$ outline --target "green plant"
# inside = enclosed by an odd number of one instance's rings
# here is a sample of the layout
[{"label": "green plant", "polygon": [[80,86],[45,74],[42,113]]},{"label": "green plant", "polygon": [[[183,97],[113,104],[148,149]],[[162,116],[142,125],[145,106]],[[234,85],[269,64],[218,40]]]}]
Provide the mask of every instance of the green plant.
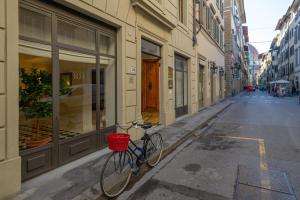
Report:
[{"label": "green plant", "polygon": [[[40,120],[43,118],[52,117],[52,76],[49,72],[44,70],[32,69],[31,71],[27,71],[22,67],[20,70],[20,80],[21,82],[19,91],[20,97],[19,105],[21,110],[24,114],[27,119],[33,119],[35,122],[35,127],[36,131],[32,138],[39,138],[39,132]],[[70,88],[63,88],[60,90],[60,94],[63,95],[70,93]]]}]

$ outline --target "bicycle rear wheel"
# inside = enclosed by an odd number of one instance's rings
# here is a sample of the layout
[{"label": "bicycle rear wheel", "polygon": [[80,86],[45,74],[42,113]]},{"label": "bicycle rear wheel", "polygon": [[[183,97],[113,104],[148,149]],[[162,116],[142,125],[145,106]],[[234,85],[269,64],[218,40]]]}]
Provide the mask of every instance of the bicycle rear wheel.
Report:
[{"label": "bicycle rear wheel", "polygon": [[108,197],[115,197],[122,193],[128,184],[130,180],[131,176],[131,169],[130,164],[132,164],[133,163],[131,154],[127,151],[123,151],[125,152],[113,152],[107,159],[104,165],[101,173],[100,182],[101,187],[103,194],[107,196]]},{"label": "bicycle rear wheel", "polygon": [[157,133],[155,133],[150,136],[150,137],[146,142],[146,154],[147,164],[151,167],[152,167],[156,166],[159,162],[162,156],[163,148],[163,140],[161,134]]}]

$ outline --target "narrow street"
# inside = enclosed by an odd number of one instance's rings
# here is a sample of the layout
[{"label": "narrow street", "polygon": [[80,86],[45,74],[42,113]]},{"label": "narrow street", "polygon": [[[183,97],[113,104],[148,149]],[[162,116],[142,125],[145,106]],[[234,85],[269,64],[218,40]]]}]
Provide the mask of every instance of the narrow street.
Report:
[{"label": "narrow street", "polygon": [[297,103],[297,99],[292,97],[280,98],[271,97],[265,92],[258,91],[250,94],[245,93],[234,99],[235,103],[219,116],[213,125],[203,133],[195,133],[195,138],[185,146],[169,161],[162,166],[151,178],[146,176],[130,190],[121,195],[119,199],[145,200],[156,199],[162,200],[169,199],[183,199],[188,200],[197,199],[210,200],[241,199],[266,200],[270,199],[274,200],[293,199],[300,198],[300,135],[299,131],[300,125],[300,107]]}]

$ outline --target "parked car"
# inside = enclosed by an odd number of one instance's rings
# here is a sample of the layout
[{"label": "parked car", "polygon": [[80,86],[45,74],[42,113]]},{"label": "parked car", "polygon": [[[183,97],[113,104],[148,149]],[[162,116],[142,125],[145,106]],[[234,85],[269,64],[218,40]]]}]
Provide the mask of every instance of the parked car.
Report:
[{"label": "parked car", "polygon": [[254,86],[247,86],[247,91],[252,92],[254,92],[256,90]]}]

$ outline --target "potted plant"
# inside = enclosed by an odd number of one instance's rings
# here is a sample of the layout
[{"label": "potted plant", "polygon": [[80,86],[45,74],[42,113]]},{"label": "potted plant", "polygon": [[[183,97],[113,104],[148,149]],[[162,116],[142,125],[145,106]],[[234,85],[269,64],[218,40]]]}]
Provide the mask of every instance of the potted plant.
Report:
[{"label": "potted plant", "polygon": [[20,79],[21,83],[19,92],[20,96],[20,100],[19,105],[21,110],[24,114],[27,119],[32,119],[32,136],[26,140],[26,145],[31,148],[41,146],[47,144],[51,140],[51,136],[40,134],[40,123],[43,118],[52,117],[52,102],[51,98],[52,94],[52,89],[51,80],[52,78],[50,73],[44,70],[40,70],[34,69],[31,71],[27,71],[23,68],[21,68],[20,73]]},{"label": "potted plant", "polygon": [[[52,116],[52,76],[48,71],[44,70],[32,69],[31,71],[27,71],[23,68],[21,68],[20,73],[20,81],[21,81],[19,93],[20,95],[20,100],[19,105],[21,110],[24,114],[27,119],[32,119],[32,136],[26,140],[26,145],[31,148],[41,146],[49,143],[51,136],[44,134],[44,135],[40,133],[40,124],[43,118],[47,118]],[[62,95],[70,93],[70,89],[63,86],[59,93]]]}]

